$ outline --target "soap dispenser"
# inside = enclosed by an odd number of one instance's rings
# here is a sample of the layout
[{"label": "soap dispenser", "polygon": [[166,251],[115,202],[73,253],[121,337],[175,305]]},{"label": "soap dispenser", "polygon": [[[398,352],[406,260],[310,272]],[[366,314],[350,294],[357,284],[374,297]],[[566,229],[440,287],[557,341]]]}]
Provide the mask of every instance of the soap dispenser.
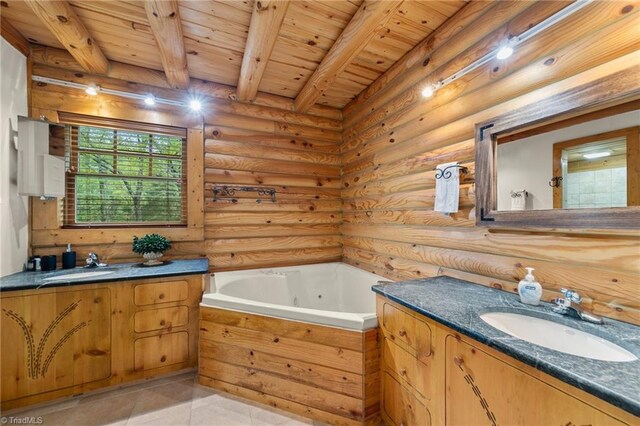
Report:
[{"label": "soap dispenser", "polygon": [[540,284],[535,280],[533,273],[534,268],[526,267],[527,273],[523,280],[520,281],[518,287],[518,291],[522,303],[532,305],[539,305],[542,294],[542,288]]},{"label": "soap dispenser", "polygon": [[71,269],[76,267],[76,252],[72,251],[71,244],[68,244],[65,252],[63,252],[62,259],[63,269]]}]

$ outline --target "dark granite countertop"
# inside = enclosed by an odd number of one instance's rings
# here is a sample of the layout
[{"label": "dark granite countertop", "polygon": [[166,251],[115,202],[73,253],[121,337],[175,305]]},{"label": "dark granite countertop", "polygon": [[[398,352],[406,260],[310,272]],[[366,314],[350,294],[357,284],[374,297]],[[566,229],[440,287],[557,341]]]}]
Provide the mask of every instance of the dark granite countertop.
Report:
[{"label": "dark granite countertop", "polygon": [[[72,286],[93,283],[115,282],[119,281],[187,275],[208,273],[208,259],[193,259],[191,260],[178,260],[168,261],[160,266],[149,267],[143,266],[139,263],[111,264],[105,267],[89,268],[60,269],[48,272],[34,271],[20,272],[0,278],[0,292],[66,286]],[[81,278],[51,279],[62,275],[92,272],[107,272],[111,273],[101,275],[89,276]]]},{"label": "dark granite countertop", "polygon": [[543,303],[539,306],[530,306],[521,303],[517,295],[453,278],[443,276],[433,278],[372,286],[375,292],[410,309],[523,362],[602,399],[635,415],[640,415],[640,360],[628,362],[607,362],[567,354],[542,347],[511,336],[490,326],[480,318],[480,314],[487,312],[508,312],[523,313],[564,324],[583,331],[598,335],[617,344],[640,358],[640,327],[630,324],[605,318],[605,325],[590,324],[580,320],[554,313],[551,304]]}]

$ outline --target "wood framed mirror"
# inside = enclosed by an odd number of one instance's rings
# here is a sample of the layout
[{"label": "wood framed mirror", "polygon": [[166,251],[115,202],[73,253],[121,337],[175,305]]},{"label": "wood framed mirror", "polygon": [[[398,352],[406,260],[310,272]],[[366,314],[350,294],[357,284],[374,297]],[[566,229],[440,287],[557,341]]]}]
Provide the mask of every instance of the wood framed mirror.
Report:
[{"label": "wood framed mirror", "polygon": [[587,85],[578,87],[515,110],[476,125],[476,225],[497,228],[539,228],[640,229],[640,91],[636,79],[624,71]]}]

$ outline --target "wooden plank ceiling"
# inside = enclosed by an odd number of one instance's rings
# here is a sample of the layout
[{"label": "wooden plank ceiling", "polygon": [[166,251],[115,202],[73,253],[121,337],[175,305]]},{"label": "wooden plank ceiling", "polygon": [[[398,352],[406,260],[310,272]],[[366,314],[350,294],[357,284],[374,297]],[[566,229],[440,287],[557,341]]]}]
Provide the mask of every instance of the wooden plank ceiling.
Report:
[{"label": "wooden plank ceiling", "polygon": [[105,60],[165,71],[169,84],[179,88],[186,88],[190,77],[238,87],[240,100],[251,101],[258,91],[294,99],[299,110],[304,111],[315,103],[341,109],[423,39],[465,5],[466,1],[364,0],[167,0],[127,1],[105,0],[80,1],[2,0],[2,22],[7,22],[32,43],[68,50],[89,71],[104,70]]}]

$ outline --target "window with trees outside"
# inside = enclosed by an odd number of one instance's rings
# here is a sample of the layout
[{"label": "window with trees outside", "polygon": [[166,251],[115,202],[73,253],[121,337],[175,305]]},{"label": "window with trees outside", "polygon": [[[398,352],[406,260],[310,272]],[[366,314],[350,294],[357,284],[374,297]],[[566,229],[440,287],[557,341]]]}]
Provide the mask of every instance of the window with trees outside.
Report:
[{"label": "window with trees outside", "polygon": [[63,218],[66,227],[96,226],[185,225],[187,216],[186,199],[186,131],[181,129],[139,125],[135,123],[114,123],[99,119],[99,124],[87,123],[66,125],[65,146],[67,171]]}]

